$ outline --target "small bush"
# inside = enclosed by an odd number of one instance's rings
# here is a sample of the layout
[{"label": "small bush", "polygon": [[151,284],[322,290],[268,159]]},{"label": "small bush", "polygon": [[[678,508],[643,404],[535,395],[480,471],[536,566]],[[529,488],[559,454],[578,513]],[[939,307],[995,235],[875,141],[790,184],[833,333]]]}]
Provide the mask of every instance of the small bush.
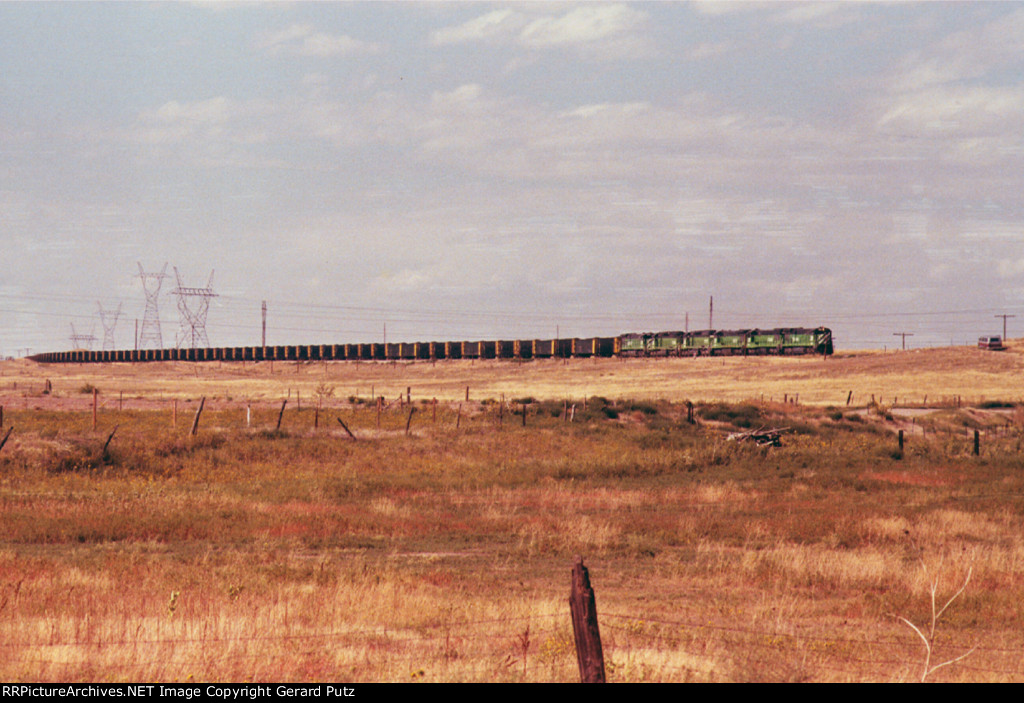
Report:
[{"label": "small bush", "polygon": [[730,424],[737,428],[748,429],[764,424],[764,418],[759,408],[752,404],[731,405],[726,403],[714,403],[716,404],[701,406],[698,410],[698,414],[703,420],[722,422]]},{"label": "small bush", "polygon": [[1017,407],[1016,403],[1007,401],[984,401],[977,406],[981,409],[1011,409]]}]

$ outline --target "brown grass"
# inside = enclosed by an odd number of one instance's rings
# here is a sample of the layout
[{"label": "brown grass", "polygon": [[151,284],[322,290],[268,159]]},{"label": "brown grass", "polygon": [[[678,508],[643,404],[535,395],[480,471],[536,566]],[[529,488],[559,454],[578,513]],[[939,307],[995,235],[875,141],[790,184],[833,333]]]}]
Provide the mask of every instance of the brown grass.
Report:
[{"label": "brown grass", "polygon": [[[584,555],[595,587],[609,678],[614,681],[918,681],[924,659],[921,641],[900,619],[928,622],[932,582],[948,598],[973,568],[970,586],[938,623],[933,664],[973,650],[969,657],[928,677],[940,681],[1018,681],[1024,678],[1024,550],[1020,423],[983,424],[982,456],[972,457],[969,430],[988,417],[951,408],[914,417],[927,434],[909,434],[903,454],[896,452],[893,431],[910,423],[844,404],[849,388],[913,388],[932,398],[956,395],[1011,401],[1017,394],[1019,356],[939,349],[931,353],[855,355],[835,359],[659,360],[629,362],[274,365],[138,365],[38,367],[22,362],[4,364],[0,386],[4,428],[16,427],[0,459],[0,678],[10,681],[572,681],[577,677],[566,601],[573,556]],[[727,433],[750,426],[789,426],[780,449],[765,449],[724,440]],[[410,385],[418,411],[406,436],[408,408],[393,404],[378,422],[374,405],[349,402],[348,395],[369,397],[371,386],[391,400]],[[699,406],[697,427],[685,423],[685,399],[754,399],[744,404]],[[527,425],[495,401],[532,396]],[[92,429],[91,396],[78,391],[88,383],[101,388],[97,429]],[[199,396],[208,398],[197,437],[187,435]],[[560,417],[563,397],[577,403],[576,423]],[[280,433],[273,431],[281,399],[292,391]],[[319,387],[323,411],[314,429],[313,397]],[[334,420],[340,415],[360,439],[353,442]],[[782,390],[800,397],[801,406],[779,403]],[[419,400],[442,397],[437,416]],[[115,425],[119,427],[106,456],[99,450]],[[48,378],[54,393],[39,393]]]},{"label": "brown grass", "polygon": [[[323,402],[340,402],[351,396],[369,398],[373,392],[392,400],[410,388],[415,400],[463,401],[469,385],[471,401],[505,398],[578,399],[595,395],[616,398],[737,402],[753,398],[779,401],[796,398],[803,404],[844,405],[849,391],[853,391],[853,405],[863,407],[874,395],[878,402],[901,405],[948,402],[958,396],[969,404],[995,400],[1015,401],[1024,398],[1024,343],[1024,339],[1003,353],[968,348],[941,348],[896,352],[841,352],[825,360],[820,357],[730,357],[667,359],[593,359],[508,361],[370,362],[180,363],[176,362],[92,365],[57,364],[44,366],[25,361],[0,362],[0,391],[11,398],[32,397],[41,408],[60,400],[85,409],[92,399],[80,390],[90,384],[100,388],[103,403],[109,408],[122,392],[130,407],[145,401],[174,399],[196,401],[202,396],[222,402],[278,402],[287,397],[309,405],[316,402],[318,390],[330,393]],[[52,398],[38,397],[47,379],[53,382]]]}]

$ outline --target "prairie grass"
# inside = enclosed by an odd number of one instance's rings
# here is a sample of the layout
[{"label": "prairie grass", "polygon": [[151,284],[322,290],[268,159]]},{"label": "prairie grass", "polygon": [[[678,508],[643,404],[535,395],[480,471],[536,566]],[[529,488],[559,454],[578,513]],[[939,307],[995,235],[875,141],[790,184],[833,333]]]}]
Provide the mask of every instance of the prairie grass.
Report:
[{"label": "prairie grass", "polygon": [[[686,404],[613,393],[580,395],[570,423],[562,397],[532,390],[525,423],[499,400],[467,403],[455,390],[436,407],[418,401],[406,436],[409,406],[394,400],[378,419],[375,403],[348,403],[344,383],[319,375],[321,405],[288,403],[279,429],[280,400],[208,400],[195,436],[188,434],[199,399],[179,397],[176,423],[169,399],[142,399],[118,409],[103,374],[70,376],[51,394],[71,406],[32,406],[54,400],[4,396],[4,427],[16,427],[0,458],[0,676],[9,681],[309,681],[574,681],[577,674],[566,600],[573,557],[584,555],[596,593],[609,678],[613,681],[918,681],[923,657],[920,639],[899,620],[928,621],[930,587],[951,596],[972,568],[970,586],[937,624],[935,662],[974,652],[928,678],[940,681],[1019,681],[1024,679],[1024,500],[1020,426],[984,427],[983,452],[975,457],[966,433],[909,434],[902,454],[895,452],[895,428],[909,427],[873,414],[744,396],[735,403],[698,405],[698,424],[688,424]],[[762,448],[724,439],[743,425],[789,427],[781,448]],[[86,381],[102,388],[95,430],[90,399],[72,397]],[[178,368],[165,385],[194,380]],[[354,441],[335,420],[339,416],[356,436]]]}]

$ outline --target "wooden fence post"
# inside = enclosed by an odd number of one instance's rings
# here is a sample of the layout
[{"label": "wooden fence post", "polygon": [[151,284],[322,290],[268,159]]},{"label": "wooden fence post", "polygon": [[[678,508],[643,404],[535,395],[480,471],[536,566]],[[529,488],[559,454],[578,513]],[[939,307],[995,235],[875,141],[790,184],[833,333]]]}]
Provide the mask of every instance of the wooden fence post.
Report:
[{"label": "wooden fence post", "polygon": [[14,428],[12,424],[0,443],[0,449],[2,449],[7,442]]},{"label": "wooden fence post", "polygon": [[282,404],[277,421],[275,431],[279,431],[281,426],[284,411],[287,403],[287,399],[282,402]]},{"label": "wooden fence post", "polygon": [[108,453],[109,447],[116,432],[119,426],[120,425],[116,425],[108,437],[104,445],[101,453],[101,457],[108,458]]},{"label": "wooden fence post", "polygon": [[583,683],[606,683],[602,648],[597,618],[595,594],[590,584],[588,569],[583,565],[583,556],[577,556],[572,570],[571,583],[571,592],[569,600],[580,676]]},{"label": "wooden fence post", "polygon": [[97,427],[97,416],[98,394],[98,390],[94,386],[93,391],[92,420],[92,427],[95,431]]},{"label": "wooden fence post", "polygon": [[205,401],[205,397],[202,397],[200,404],[196,412],[191,429],[190,434],[194,436],[197,432],[198,427],[201,414],[204,407]]},{"label": "wooden fence post", "polygon": [[898,445],[900,454],[902,455],[904,448],[904,430],[900,429],[898,432]]},{"label": "wooden fence post", "polygon": [[975,429],[974,432],[974,437],[973,454],[976,456],[980,455],[980,434],[979,430]]},{"label": "wooden fence post", "polygon": [[356,437],[348,427],[342,420],[339,416],[337,419],[338,422],[343,428],[353,441],[355,441]]},{"label": "wooden fence post", "polygon": [[408,416],[406,425],[405,430],[405,435],[408,436],[410,432],[411,421],[414,413],[416,409],[415,407],[410,407],[410,411]]}]

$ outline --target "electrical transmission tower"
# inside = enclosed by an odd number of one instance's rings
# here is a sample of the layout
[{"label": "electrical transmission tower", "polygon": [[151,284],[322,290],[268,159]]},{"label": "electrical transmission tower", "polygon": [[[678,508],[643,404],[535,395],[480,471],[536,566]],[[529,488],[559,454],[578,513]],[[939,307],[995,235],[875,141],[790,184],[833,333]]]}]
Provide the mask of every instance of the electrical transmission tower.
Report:
[{"label": "electrical transmission tower", "polygon": [[138,261],[139,276],[141,280],[146,298],[146,304],[141,331],[138,341],[138,348],[145,348],[148,342],[154,349],[162,349],[163,345],[158,306],[158,297],[163,280],[168,277],[166,273],[167,262],[160,273],[146,273]]},{"label": "electrical transmission tower", "polygon": [[[188,287],[183,286],[177,268],[174,267],[177,286],[171,293],[178,296],[178,307],[180,315],[180,325],[176,343],[177,347],[182,348],[186,343],[190,348],[205,347],[210,346],[206,331],[206,320],[211,298],[218,296],[212,290],[213,271],[212,271],[206,288]],[[190,306],[189,299],[196,301]]]},{"label": "electrical transmission tower", "polygon": [[96,337],[92,334],[79,334],[75,329],[73,323],[70,323],[72,331],[70,337],[73,349],[84,349],[91,350]]},{"label": "electrical transmission tower", "polygon": [[114,331],[118,320],[121,315],[123,305],[119,302],[116,312],[114,312],[112,318],[110,311],[105,311],[100,303],[97,301],[98,310],[101,323],[104,329],[103,350],[112,350],[116,349],[116,343],[114,337]]}]

